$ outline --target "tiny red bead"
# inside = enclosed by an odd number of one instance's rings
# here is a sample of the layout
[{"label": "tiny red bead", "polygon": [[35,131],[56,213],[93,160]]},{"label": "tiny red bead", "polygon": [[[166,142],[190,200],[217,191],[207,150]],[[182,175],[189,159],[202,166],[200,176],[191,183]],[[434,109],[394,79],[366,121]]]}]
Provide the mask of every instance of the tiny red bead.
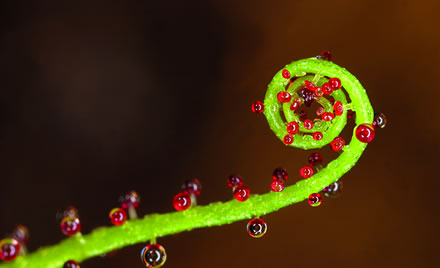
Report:
[{"label": "tiny red bead", "polygon": [[310,107],[311,103],[312,104],[316,97],[313,91],[311,91],[304,87],[300,92],[304,103],[307,107]]},{"label": "tiny red bead", "polygon": [[267,231],[267,225],[265,221],[257,218],[258,219],[253,219],[248,222],[247,226],[247,230],[249,235],[254,238],[259,238],[263,236]]},{"label": "tiny red bead", "polygon": [[301,103],[296,100],[294,100],[290,107],[290,110],[295,111],[300,107]]},{"label": "tiny red bead", "polygon": [[286,180],[288,179],[288,175],[287,170],[286,170],[282,168],[276,168],[273,172],[272,176],[273,180]]},{"label": "tiny red bead", "polygon": [[303,125],[304,123],[304,128],[308,129],[309,130],[313,128],[313,121],[312,121],[308,119],[306,119],[305,121],[304,119]]},{"label": "tiny red bead", "polygon": [[271,190],[274,192],[280,192],[284,190],[284,180],[278,179],[277,180],[273,180],[271,184]]},{"label": "tiny red bead", "polygon": [[78,264],[76,261],[70,260],[66,262],[65,262],[63,266],[63,268],[80,268],[79,262]]},{"label": "tiny red bead", "polygon": [[325,94],[324,93],[321,87],[317,87],[317,88],[314,93],[315,96],[317,97],[321,97]]},{"label": "tiny red bead", "polygon": [[146,267],[149,268],[155,268],[162,267],[166,261],[167,259],[167,255],[165,250],[161,245],[157,244],[151,244],[144,247],[141,252],[141,260]]},{"label": "tiny red bead", "polygon": [[304,109],[302,109],[299,114],[299,117],[301,121],[303,121],[307,119],[307,111]]},{"label": "tiny red bead", "polygon": [[255,101],[257,102],[254,102],[251,106],[252,111],[255,113],[259,114],[263,112],[264,110],[264,106],[263,102],[259,101]]},{"label": "tiny red bead", "polygon": [[320,165],[322,163],[323,159],[322,155],[319,153],[313,153],[308,157],[308,161],[310,165],[315,166]]},{"label": "tiny red bead", "polygon": [[130,207],[137,208],[139,205],[140,201],[140,197],[136,191],[131,191],[126,194],[126,195],[121,197],[120,200],[121,206],[122,208],[127,210]]},{"label": "tiny red bead", "polygon": [[323,59],[330,61],[332,61],[332,55],[330,51],[325,51],[321,53],[320,56],[322,56]]},{"label": "tiny red bead", "polygon": [[241,201],[239,202],[243,202],[245,201],[249,198],[250,194],[250,190],[246,186],[242,185],[238,187],[237,186],[233,193],[236,200]]},{"label": "tiny red bead", "polygon": [[330,112],[324,112],[321,116],[322,120],[326,121],[330,121],[334,119],[334,114]]},{"label": "tiny red bead", "polygon": [[340,137],[336,137],[330,144],[332,148],[334,151],[338,151],[342,150],[345,145],[345,143],[344,139]]},{"label": "tiny red bead", "polygon": [[299,127],[298,123],[293,121],[294,122],[289,122],[287,125],[287,132],[290,134],[294,135],[298,133],[299,131]]},{"label": "tiny red bead", "polygon": [[369,143],[374,139],[375,135],[375,131],[374,127],[370,124],[365,123],[360,125],[356,128],[355,134],[358,140],[364,143]]},{"label": "tiny red bead", "polygon": [[331,88],[332,88],[332,92],[333,91],[340,89],[342,85],[341,86],[341,82],[339,78],[332,78],[327,82],[329,83]]},{"label": "tiny red bead", "polygon": [[355,116],[355,112],[351,110],[347,110],[347,118],[350,119]]},{"label": "tiny red bead", "polygon": [[323,138],[323,134],[320,132],[314,132],[312,135],[313,139],[316,140],[321,140]]},{"label": "tiny red bead", "polygon": [[277,98],[281,103],[285,103],[290,101],[291,99],[291,94],[286,91],[282,91],[277,94]]},{"label": "tiny red bead", "polygon": [[324,111],[324,109],[321,105],[318,109],[317,107],[316,114],[317,116],[321,116]]},{"label": "tiny red bead", "polygon": [[342,180],[338,180],[338,181],[331,184],[323,189],[325,196],[330,197],[336,197],[340,195],[342,191],[343,187],[343,183]]},{"label": "tiny red bead", "polygon": [[193,178],[195,179],[184,181],[186,182],[182,185],[182,189],[190,194],[200,195],[200,194],[202,187],[200,182],[197,178]]},{"label": "tiny red bead", "polygon": [[173,205],[176,211],[182,211],[188,209],[191,205],[191,199],[188,193],[184,192],[182,192],[177,194],[176,194],[173,199]]},{"label": "tiny red bead", "polygon": [[309,196],[308,201],[309,205],[313,207],[316,207],[320,205],[322,201],[321,195],[317,193],[314,193]]},{"label": "tiny red bead", "polygon": [[80,232],[81,228],[81,224],[79,218],[75,217],[66,217],[61,221],[60,228],[61,226],[61,230],[65,235],[70,236],[74,235],[79,232]]},{"label": "tiny red bead", "polygon": [[333,106],[333,109],[336,116],[339,116],[343,114],[343,105],[340,101],[336,101]]},{"label": "tiny red bead", "polygon": [[328,83],[324,83],[322,86],[322,90],[324,94],[328,95],[332,93],[332,89],[329,83],[327,82]]},{"label": "tiny red bead", "polygon": [[290,72],[286,69],[285,68],[282,72],[282,76],[286,79],[289,79],[290,77]]},{"label": "tiny red bead", "polygon": [[385,114],[381,113],[376,113],[375,112],[374,117],[372,124],[374,128],[383,128],[385,127],[387,122],[387,118],[386,118]]},{"label": "tiny red bead", "polygon": [[0,241],[0,260],[5,261],[11,261],[15,259],[19,254],[20,250],[20,244],[15,239],[7,238]]},{"label": "tiny red bead", "polygon": [[308,90],[312,91],[316,91],[317,88],[311,81],[305,80],[305,86]]},{"label": "tiny red bead", "polygon": [[314,173],[313,169],[311,167],[307,166],[300,168],[300,175],[304,178],[310,178]]},{"label": "tiny red bead", "polygon": [[236,175],[230,175],[227,180],[228,187],[233,188],[233,187],[237,187],[243,185],[243,181],[241,177]]},{"label": "tiny red bead", "polygon": [[27,243],[29,239],[29,232],[28,228],[23,225],[17,225],[14,229],[12,233],[12,238],[22,244],[27,244]]},{"label": "tiny red bead", "polygon": [[109,215],[110,221],[111,219],[112,224],[117,226],[121,225],[125,223],[127,219],[127,216],[126,211],[120,208],[115,208],[110,211]]},{"label": "tiny red bead", "polygon": [[284,143],[287,145],[289,145],[293,143],[294,139],[292,135],[288,134],[289,135],[285,135],[283,139]]}]

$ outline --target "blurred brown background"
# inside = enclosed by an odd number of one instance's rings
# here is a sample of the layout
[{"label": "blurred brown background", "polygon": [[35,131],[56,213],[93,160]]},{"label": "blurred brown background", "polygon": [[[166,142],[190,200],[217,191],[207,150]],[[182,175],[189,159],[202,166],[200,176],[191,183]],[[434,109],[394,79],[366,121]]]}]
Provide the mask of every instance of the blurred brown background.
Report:
[{"label": "blurred brown background", "polygon": [[[63,238],[54,217],[57,209],[73,204],[79,209],[85,234],[98,225],[109,225],[107,214],[123,191],[135,189],[143,196],[139,214],[172,211],[171,199],[185,179],[197,176],[204,186],[199,204],[232,199],[224,179],[231,173],[240,173],[255,194],[269,191],[271,171],[279,165],[291,172],[290,184],[298,179],[297,170],[305,164],[309,151],[287,149],[271,132],[264,117],[253,114],[249,105],[254,101],[263,99],[267,85],[278,70],[291,61],[316,55],[325,49],[332,52],[336,63],[347,68],[358,77],[367,90],[374,108],[388,115],[389,125],[380,131],[354,169],[344,176],[344,193],[339,199],[325,199],[319,208],[311,208],[304,202],[265,217],[269,227],[267,235],[260,239],[251,239],[245,231],[246,221],[218,228],[198,230],[159,239],[169,253],[166,267],[307,267],[315,265],[331,267],[433,267],[437,261],[439,230],[438,192],[440,187],[437,167],[439,148],[438,76],[440,72],[439,2],[434,0],[406,1],[402,0],[320,1],[204,1],[75,1],[69,4],[53,1],[2,1],[0,8],[1,31],[0,52],[0,120],[1,124],[0,231],[4,235],[17,223],[26,224],[31,230],[30,250],[54,243]],[[112,258],[97,258],[84,262],[80,267],[142,267],[138,254],[143,244],[124,249]]]}]

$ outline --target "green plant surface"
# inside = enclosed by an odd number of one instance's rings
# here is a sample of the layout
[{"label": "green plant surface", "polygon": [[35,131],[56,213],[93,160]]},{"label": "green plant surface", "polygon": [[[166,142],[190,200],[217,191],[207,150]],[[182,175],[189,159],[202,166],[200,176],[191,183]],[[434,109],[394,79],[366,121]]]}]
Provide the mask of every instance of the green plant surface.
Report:
[{"label": "green plant surface", "polygon": [[[307,199],[310,194],[319,192],[324,188],[340,178],[354,166],[368,145],[356,139],[353,129],[353,136],[350,143],[345,146],[342,153],[325,167],[308,179],[301,180],[279,192],[271,192],[260,195],[254,194],[246,202],[240,202],[233,200],[226,202],[218,202],[203,206],[192,207],[186,211],[147,215],[143,218],[127,221],[123,226],[100,227],[88,234],[83,235],[79,234],[66,239],[55,245],[40,248],[36,251],[25,256],[20,256],[14,262],[0,264],[0,268],[17,268],[21,267],[44,268],[61,268],[66,260],[75,260],[79,262],[101,255],[116,249],[170,235],[199,228],[218,226],[268,214],[290,205]],[[364,123],[371,123],[373,119],[373,110],[365,90],[356,78],[345,69],[331,62],[314,58],[310,58],[293,62],[285,67],[294,76],[302,77],[308,74],[317,74],[323,77],[338,77],[341,81],[351,100],[350,105],[342,93],[334,93],[334,98],[341,101],[345,107],[349,107],[356,112],[356,125]],[[288,80],[283,78],[280,70],[269,85],[264,103],[265,107],[264,113],[273,132],[282,140],[286,133],[286,123],[280,117],[281,104],[277,101],[276,94],[280,91],[285,90]],[[330,123],[324,133],[324,138],[319,141],[313,140],[310,135],[295,135],[295,141],[290,146],[305,149],[320,148],[332,141],[334,137],[339,135],[346,123],[346,108],[344,114],[335,118],[334,122]],[[295,85],[288,90],[294,91]]]}]

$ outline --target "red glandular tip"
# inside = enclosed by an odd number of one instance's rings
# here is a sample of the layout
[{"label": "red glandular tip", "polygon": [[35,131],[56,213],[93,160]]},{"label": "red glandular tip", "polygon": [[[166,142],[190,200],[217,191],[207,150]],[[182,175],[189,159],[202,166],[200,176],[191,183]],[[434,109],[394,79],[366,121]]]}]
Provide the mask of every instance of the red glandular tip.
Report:
[{"label": "red glandular tip", "polygon": [[79,218],[75,217],[65,217],[61,222],[60,226],[61,230],[65,235],[70,236],[74,235],[80,232],[81,230],[81,224]]},{"label": "red glandular tip", "polygon": [[340,101],[336,101],[333,106],[333,109],[336,116],[339,116],[343,114],[343,105]]},{"label": "red glandular tip", "polygon": [[17,240],[9,238],[7,238],[0,241],[0,260],[5,261],[11,261],[15,259],[19,254],[20,250],[20,245]]},{"label": "red glandular tip", "polygon": [[280,192],[284,190],[284,180],[280,179],[276,179],[278,180],[273,180],[271,183],[271,190],[274,192]]},{"label": "red glandular tip", "polygon": [[299,131],[299,127],[298,123],[293,121],[294,122],[289,122],[286,129],[288,133],[294,135],[298,133]]},{"label": "red glandular tip", "polygon": [[236,200],[243,202],[247,200],[250,196],[250,192],[249,188],[243,185],[240,186],[235,188],[233,194]]},{"label": "red glandular tip", "polygon": [[314,193],[309,196],[308,201],[309,205],[313,207],[316,207],[320,205],[322,201],[321,195],[318,193]]},{"label": "red glandular tip", "polygon": [[313,139],[316,140],[321,140],[323,138],[323,134],[320,132],[314,132],[312,135]]},{"label": "red glandular tip", "polygon": [[304,178],[310,178],[314,173],[312,168],[308,166],[307,166],[300,168],[300,175]]},{"label": "red glandular tip", "polygon": [[286,103],[290,101],[291,99],[291,94],[286,91],[282,91],[278,93],[277,96],[278,101],[280,101],[282,103]]},{"label": "red glandular tip", "polygon": [[355,134],[358,140],[364,143],[369,143],[374,139],[375,135],[375,131],[374,127],[370,124],[365,123],[360,125],[356,128]]},{"label": "red glandular tip", "polygon": [[201,194],[200,193],[202,188],[200,181],[196,178],[193,178],[193,179],[185,181],[183,185],[182,184],[182,189],[190,194],[193,194],[197,196]]},{"label": "red glandular tip", "polygon": [[322,85],[322,90],[324,94],[328,95],[332,93],[332,89],[329,83],[327,82]]},{"label": "red glandular tip", "polygon": [[115,208],[110,211],[109,216],[110,219],[112,224],[117,226],[121,225],[125,223],[127,219],[127,216],[126,211],[120,208]]},{"label": "red glandular tip", "polygon": [[264,105],[261,101],[258,101],[254,102],[251,106],[251,108],[253,112],[259,114],[263,112],[264,110]]},{"label": "red glandular tip", "polygon": [[234,175],[230,175],[227,180],[227,183],[228,187],[232,188],[237,187],[243,185],[243,180],[240,176]]},{"label": "red glandular tip", "polygon": [[280,168],[276,168],[273,172],[272,176],[273,180],[280,180],[278,179],[284,180],[284,181],[288,179],[288,173],[286,169]]},{"label": "red glandular tip", "polygon": [[176,194],[173,199],[173,205],[176,211],[182,211],[188,209],[191,205],[191,199],[188,193],[184,192],[182,192],[177,194]]},{"label": "red glandular tip", "polygon": [[289,79],[291,75],[290,76],[290,72],[286,69],[285,68],[282,72],[282,76],[286,79]]},{"label": "red glandular tip", "polygon": [[332,78],[327,82],[329,83],[331,88],[332,88],[332,92],[333,91],[340,89],[342,85],[340,79],[338,78]]},{"label": "red glandular tip", "polygon": [[308,161],[310,165],[315,166],[320,165],[322,162],[323,158],[321,154],[314,152],[316,153],[312,153],[308,158]]},{"label": "red glandular tip", "polygon": [[345,145],[345,141],[344,139],[340,137],[336,137],[330,144],[333,150],[334,151],[338,151],[342,150]]},{"label": "red glandular tip", "polygon": [[311,81],[305,80],[305,86],[308,90],[312,91],[316,91],[317,89],[317,88]]},{"label": "red glandular tip", "polygon": [[287,145],[289,145],[293,143],[294,139],[292,135],[288,134],[289,135],[285,135],[283,139],[283,142]]},{"label": "red glandular tip", "polygon": [[326,121],[330,121],[334,119],[334,117],[333,113],[329,112],[324,112],[321,116],[322,120]]},{"label": "red glandular tip", "polygon": [[314,124],[312,123],[314,122],[308,119],[306,119],[305,121],[304,119],[303,125],[304,123],[304,128],[309,129],[307,130],[311,130],[312,129]]}]

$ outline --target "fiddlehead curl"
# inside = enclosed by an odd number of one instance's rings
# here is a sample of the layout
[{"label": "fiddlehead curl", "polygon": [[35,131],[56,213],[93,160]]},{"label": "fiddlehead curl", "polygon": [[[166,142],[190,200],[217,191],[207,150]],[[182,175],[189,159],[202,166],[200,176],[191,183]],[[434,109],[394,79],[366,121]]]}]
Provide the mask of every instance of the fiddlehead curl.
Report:
[{"label": "fiddlehead curl", "polygon": [[[264,112],[270,127],[279,139],[285,142],[286,135],[291,135],[288,131],[288,123],[294,122],[298,124],[298,128],[288,143],[292,147],[307,149],[320,148],[333,142],[340,134],[347,122],[347,113],[348,109],[356,112],[356,124],[351,141],[343,147],[339,156],[308,179],[303,179],[279,192],[271,192],[260,195],[254,194],[243,203],[234,199],[227,202],[218,202],[203,206],[195,206],[183,211],[160,214],[147,215],[143,218],[129,220],[120,226],[101,227],[86,235],[77,234],[64,240],[56,245],[41,248],[34,252],[25,256],[19,256],[15,261],[0,264],[1,268],[37,267],[52,268],[60,268],[68,260],[82,261],[130,245],[147,241],[153,241],[157,238],[199,228],[224,225],[237,221],[260,216],[276,211],[281,208],[304,200],[335,182],[353,167],[365,149],[371,137],[371,129],[369,124],[373,123],[373,110],[365,90],[357,79],[345,69],[323,58],[310,58],[292,62],[277,73],[269,85],[264,102],[264,108],[261,102],[253,106],[254,112]],[[294,111],[299,104],[295,106],[294,102],[299,99],[307,82],[315,88],[316,101],[323,106],[323,113],[331,114],[334,107],[329,99],[323,97],[322,90],[332,78],[340,79],[343,88],[351,100],[350,104],[342,90],[334,90],[329,95],[342,104],[343,111],[339,111],[337,116],[330,116],[328,120],[317,120],[312,127],[303,126],[300,116]],[[310,133],[322,132],[322,138],[316,138]],[[309,93],[301,102],[307,102],[311,94]],[[376,122],[380,127],[384,120]],[[288,94],[278,95],[287,90]],[[282,111],[286,120],[281,115]]]}]

